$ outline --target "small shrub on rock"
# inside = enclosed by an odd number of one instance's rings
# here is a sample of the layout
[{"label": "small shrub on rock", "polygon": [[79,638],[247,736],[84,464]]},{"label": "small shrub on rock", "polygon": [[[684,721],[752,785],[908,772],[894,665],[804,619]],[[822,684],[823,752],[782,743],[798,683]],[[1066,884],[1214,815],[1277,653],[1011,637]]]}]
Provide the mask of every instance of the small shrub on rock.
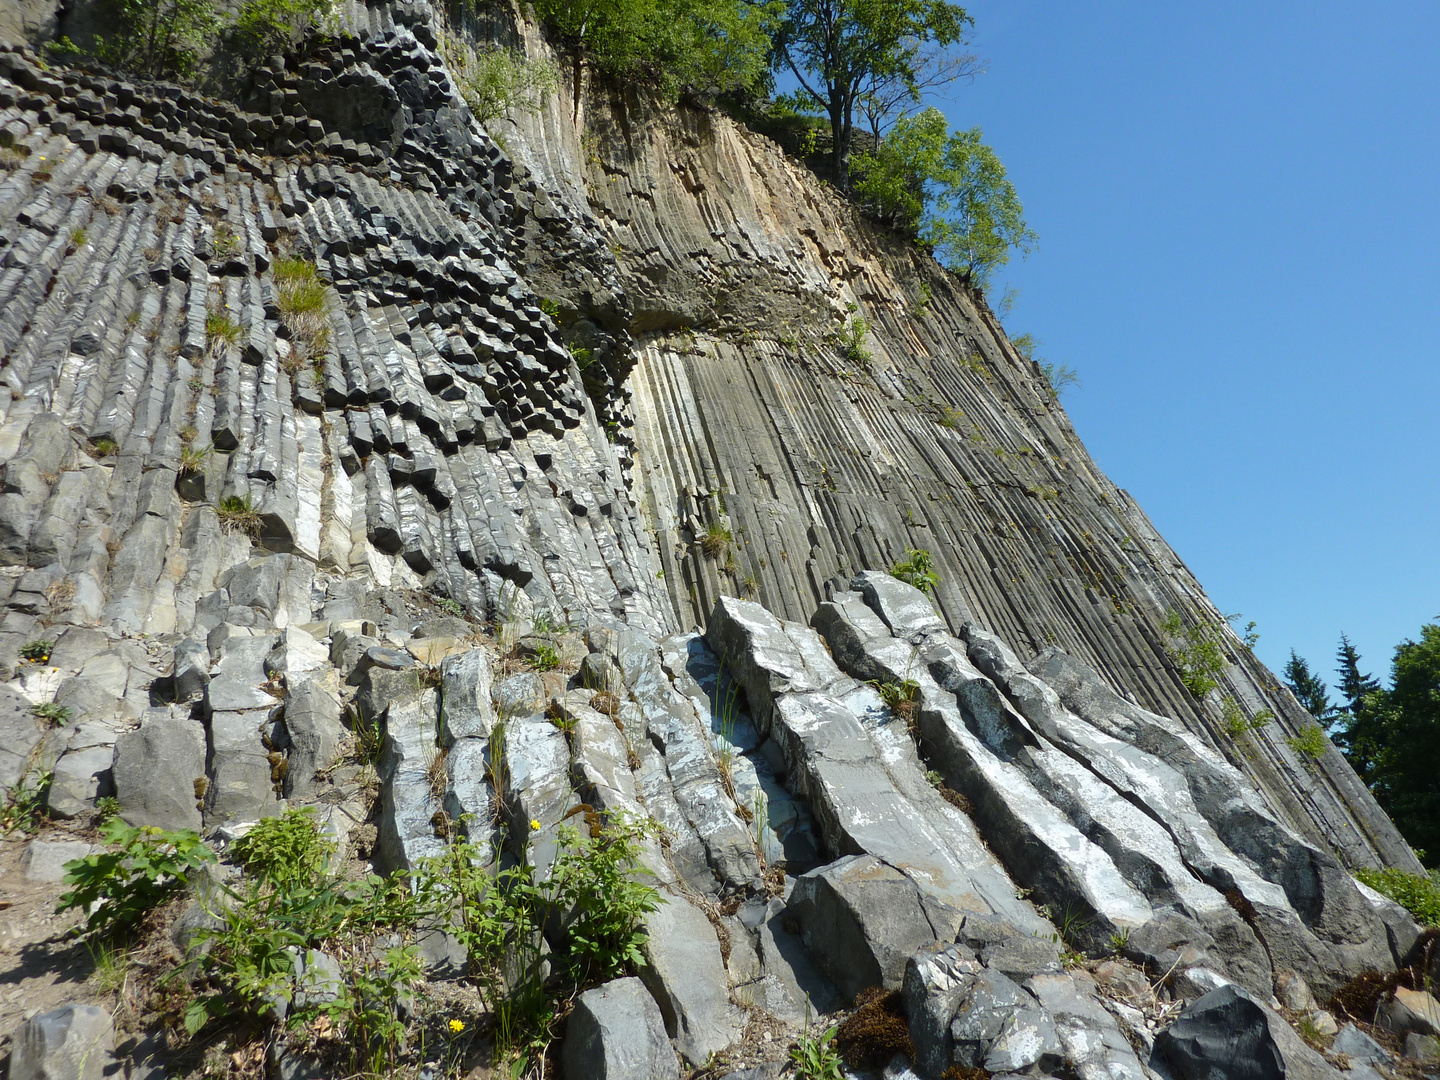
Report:
[{"label": "small shrub on rock", "polygon": [[895,563],[889,571],[892,576],[926,593],[930,593],[938,586],[940,579],[934,568],[933,555],[926,549],[907,549],[906,558]]},{"label": "small shrub on rock", "polygon": [[116,850],[93,854],[66,864],[64,882],[72,888],[60,897],[57,913],[75,909],[86,911],[86,936],[113,938],[131,933],[148,912],[185,888],[190,873],[215,862],[215,855],[193,830],[166,831],[151,827],[131,827],[118,818],[109,818],[100,827],[101,839]]},{"label": "small shrub on rock", "polygon": [[314,818],[314,807],[287,810],[282,816],[263,818],[247,833],[235,841],[233,850],[236,858],[246,872],[260,880],[282,888],[296,879],[314,879],[325,875],[334,847],[333,843],[321,833],[319,824]]},{"label": "small shrub on rock", "polygon": [[1362,867],[1354,874],[1361,882],[1405,907],[1421,924],[1440,927],[1440,880],[1391,868],[1380,870]]}]

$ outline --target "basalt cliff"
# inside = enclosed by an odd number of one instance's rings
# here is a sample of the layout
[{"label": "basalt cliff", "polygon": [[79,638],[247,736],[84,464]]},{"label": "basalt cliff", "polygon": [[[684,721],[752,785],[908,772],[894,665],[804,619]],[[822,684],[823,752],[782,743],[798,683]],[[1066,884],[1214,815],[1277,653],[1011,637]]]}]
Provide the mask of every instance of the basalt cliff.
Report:
[{"label": "basalt cliff", "polygon": [[[443,853],[459,832],[544,871],[577,810],[660,822],[640,855],[661,894],[635,974],[581,994],[551,1058],[564,1076],[776,1075],[808,1018],[879,1000],[905,1032],[885,1075],[1173,1076],[1314,1074],[1401,1069],[1404,1039],[1434,1034],[1412,972],[1440,959],[1404,910],[1355,882],[1351,870],[1420,865],[1340,755],[1291,747],[1311,719],[1234,634],[1137,504],[1097,469],[1037,366],[1016,352],[987,303],[904,237],[867,218],[772,140],[704,105],[664,106],[565,66],[558,94],[487,127],[473,119],[444,57],[443,34],[548,54],[538,30],[518,18],[450,29],[427,3],[344,2],[334,32],[257,65],[222,96],[42,62],[19,42],[0,54],[0,786],[21,792],[43,774],[50,831],[24,853],[25,881],[83,847],[100,799],[132,824],[201,830],[221,851],[252,822],[310,804],[348,857],[388,874]],[[59,1021],[33,1007],[96,999],[25,974],[40,939],[16,923],[0,998],[14,1076],[39,1076],[89,1034],[128,1075],[168,1075],[167,1043],[86,1004]],[[1171,613],[1221,629],[1225,669],[1203,700],[1187,689],[1161,624]],[[1367,970],[1390,978],[1338,1039],[1323,1004]],[[928,596],[884,572],[913,548],[930,551],[940,583]],[[465,981],[466,958],[440,930],[425,945],[431,982]],[[301,319],[286,301],[295,265],[313,266],[320,299]],[[275,1043],[267,1059],[276,1076],[330,1075]],[[370,771],[356,760],[357,727],[382,739]],[[1228,719],[1275,717],[1238,734]]]}]

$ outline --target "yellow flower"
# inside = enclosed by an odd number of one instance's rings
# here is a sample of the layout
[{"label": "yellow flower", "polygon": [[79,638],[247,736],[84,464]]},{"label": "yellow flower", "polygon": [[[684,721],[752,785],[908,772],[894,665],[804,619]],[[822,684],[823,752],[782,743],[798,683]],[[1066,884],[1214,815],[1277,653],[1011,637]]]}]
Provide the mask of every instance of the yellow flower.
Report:
[{"label": "yellow flower", "polygon": [[457,1034],[462,1033],[465,1027],[464,1022],[458,1019],[451,1019],[449,1022],[449,1028],[453,1034]]},{"label": "yellow flower", "polygon": [[531,819],[530,824],[532,831],[539,831],[542,827],[541,822],[537,819]]}]

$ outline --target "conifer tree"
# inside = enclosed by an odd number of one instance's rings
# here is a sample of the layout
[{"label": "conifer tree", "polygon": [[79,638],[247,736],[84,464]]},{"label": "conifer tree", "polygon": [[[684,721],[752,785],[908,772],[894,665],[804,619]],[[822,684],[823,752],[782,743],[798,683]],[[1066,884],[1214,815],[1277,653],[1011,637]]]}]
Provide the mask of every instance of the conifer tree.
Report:
[{"label": "conifer tree", "polygon": [[1380,682],[1369,675],[1362,675],[1359,670],[1360,657],[1357,651],[1349,641],[1348,636],[1342,633],[1341,642],[1337,651],[1337,673],[1339,677],[1338,689],[1345,698],[1345,704],[1339,706],[1340,710],[1353,714],[1363,701],[1366,696],[1380,689]]},{"label": "conifer tree", "polygon": [[1285,682],[1298,701],[1315,720],[1325,726],[1332,718],[1335,708],[1329,699],[1327,685],[1317,675],[1311,672],[1307,662],[1292,649],[1284,671]]},{"label": "conifer tree", "polygon": [[1363,782],[1371,786],[1376,778],[1376,766],[1386,743],[1384,693],[1378,681],[1359,670],[1360,656],[1343,633],[1337,652],[1338,689],[1344,699],[1335,712],[1341,729],[1333,735],[1333,741],[1340,749]]}]

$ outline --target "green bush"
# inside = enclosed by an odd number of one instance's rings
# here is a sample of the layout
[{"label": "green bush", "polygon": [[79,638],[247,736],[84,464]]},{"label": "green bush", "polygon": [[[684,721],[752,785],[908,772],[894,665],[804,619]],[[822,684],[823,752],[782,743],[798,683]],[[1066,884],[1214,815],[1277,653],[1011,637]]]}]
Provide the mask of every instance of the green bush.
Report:
[{"label": "green bush", "polygon": [[1330,745],[1322,728],[1313,723],[1307,725],[1300,734],[1286,739],[1287,745],[1308,762],[1313,762],[1322,757]]},{"label": "green bush", "polygon": [[247,54],[283,52],[307,32],[319,26],[331,13],[334,7],[334,0],[245,0],[230,30],[232,40],[239,50]]},{"label": "green bush", "polygon": [[998,156],[983,142],[980,128],[951,132],[942,112],[932,107],[918,114],[900,118],[874,151],[861,154],[856,163],[864,177],[855,186],[856,193],[886,218],[917,234],[920,241],[933,249],[939,262],[968,279],[984,284],[995,269],[1008,263],[1011,248],[1027,254],[1037,239],[1023,218],[1023,208]]},{"label": "green bush", "polygon": [[53,776],[53,770],[28,770],[6,790],[3,805],[0,805],[0,833],[7,834],[17,829],[25,833],[32,833],[37,830],[46,810],[49,789]]},{"label": "green bush", "polygon": [[1221,627],[1204,621],[1187,627],[1180,613],[1171,611],[1160,626],[1165,638],[1164,650],[1178,669],[1182,683],[1199,700],[1219,686],[1219,676],[1225,671],[1226,661],[1221,642]]},{"label": "green bush", "polygon": [[118,849],[94,854],[66,863],[64,882],[72,888],[61,896],[56,913],[77,909],[86,912],[86,936],[119,937],[131,932],[149,911],[185,888],[190,873],[215,861],[214,854],[193,830],[166,831],[151,827],[131,827],[118,818],[109,818],[99,827],[103,841]]},{"label": "green bush", "polygon": [[636,880],[641,841],[653,831],[650,823],[616,815],[607,825],[586,835],[565,826],[560,831],[560,851],[546,887],[553,890],[553,906],[563,913],[564,962],[575,982],[605,982],[628,968],[639,968],[645,963],[640,949],[646,937],[640,919],[660,906],[659,894],[652,888]]},{"label": "green bush", "polygon": [[830,1027],[818,1037],[811,1035],[808,1029],[808,1006],[807,1002],[807,1030],[803,1031],[789,1051],[795,1075],[800,1080],[844,1080],[840,1055],[832,1044],[839,1030],[838,1025]]},{"label": "green bush", "polygon": [[342,881],[323,875],[282,874],[274,884],[249,877],[237,887],[223,886],[211,913],[221,921],[221,927],[201,931],[198,939],[210,945],[201,959],[202,985],[185,1013],[185,1027],[194,1035],[210,1018],[236,1013],[256,1018],[269,1011],[277,1000],[292,1001],[294,986],[294,958],[303,950],[335,941],[353,943],[376,932],[414,929],[433,908],[426,894],[415,890],[403,875],[388,879],[372,875],[360,881]]},{"label": "green bush", "polygon": [[1363,867],[1354,874],[1360,881],[1403,906],[1421,923],[1430,926],[1440,926],[1440,881],[1434,876],[1429,877],[1409,873],[1396,869],[1377,870]]},{"label": "green bush", "polygon": [[642,966],[643,916],[659,908],[659,893],[637,879],[641,843],[654,825],[617,815],[606,824],[588,810],[588,836],[568,826],[559,829],[559,851],[548,877],[540,883],[529,865],[521,862],[495,871],[490,853],[468,842],[455,843],[446,855],[422,865],[419,878],[421,893],[444,898],[455,914],[455,933],[468,952],[472,975],[495,1022],[497,1048],[508,1061],[519,1061],[543,1051],[554,1014],[543,975],[546,927],[553,932],[548,962],[569,988],[583,988]]},{"label": "green bush", "polygon": [[840,351],[846,360],[868,368],[873,359],[873,355],[863,344],[870,330],[870,323],[864,318],[856,314],[849,322],[841,333],[839,339]]},{"label": "green bush", "polygon": [[326,874],[334,847],[333,842],[321,834],[319,825],[314,816],[314,807],[287,810],[281,817],[263,818],[247,833],[234,842],[234,854],[245,871],[261,881],[279,888],[285,888],[297,879],[318,879]]},{"label": "green bush", "polygon": [[37,639],[24,643],[19,650],[19,657],[34,662],[42,663],[47,662],[56,642],[52,639]]},{"label": "green bush", "polygon": [[213,0],[101,0],[96,11],[109,33],[95,37],[94,50],[99,59],[112,66],[150,77],[190,76],[197,72],[203,58],[209,54],[223,25]]},{"label": "green bush", "polygon": [[889,571],[892,576],[926,593],[931,592],[939,585],[940,577],[934,570],[933,557],[927,549],[907,549],[906,558],[894,564]]},{"label": "green bush", "polygon": [[31,714],[45,721],[50,727],[58,727],[63,725],[71,719],[72,709],[53,702],[43,702],[31,705]]},{"label": "green bush", "polygon": [[[537,110],[545,98],[556,93],[559,87],[559,71],[553,63],[546,60],[531,60],[519,49],[495,48],[477,51],[461,39],[447,35],[442,40],[442,51],[462,97],[478,121],[485,124],[513,112],[532,112]],[[558,307],[553,300],[541,300],[541,309],[553,319],[558,313]]]},{"label": "green bush", "polygon": [[1221,703],[1222,713],[1221,727],[1223,732],[1232,739],[1260,730],[1276,719],[1274,713],[1267,709],[1262,709],[1252,716],[1247,717],[1243,708],[1235,697],[1227,695]]}]

